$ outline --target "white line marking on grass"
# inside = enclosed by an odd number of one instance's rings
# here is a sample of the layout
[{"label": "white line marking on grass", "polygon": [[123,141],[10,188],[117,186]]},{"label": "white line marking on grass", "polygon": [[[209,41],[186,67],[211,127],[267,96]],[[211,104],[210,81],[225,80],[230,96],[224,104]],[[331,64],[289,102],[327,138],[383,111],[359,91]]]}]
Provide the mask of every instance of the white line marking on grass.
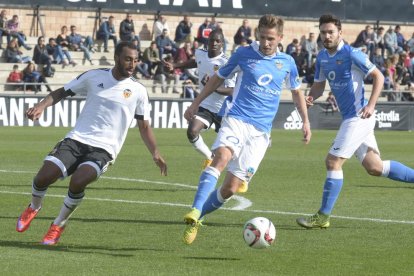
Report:
[{"label": "white line marking on grass", "polygon": [[[220,208],[226,210],[241,211],[255,213],[264,213],[285,215],[306,216],[311,215],[309,214],[293,212],[276,211],[268,210],[245,210],[252,205],[251,201],[243,197],[235,195],[234,198],[240,203],[236,206],[231,208]],[[161,202],[143,201],[129,200],[115,199],[99,198],[85,197],[85,199],[90,200],[125,203],[138,204],[143,204],[160,205],[167,206],[188,207],[192,207],[187,204]],[[349,220],[364,221],[382,223],[405,224],[414,224],[414,221],[398,220],[386,219],[374,218],[354,217],[333,215],[330,217]],[[104,176],[100,178],[103,178],[115,180],[120,180],[134,182],[142,182],[158,184],[163,185],[169,185],[185,187],[193,189],[198,188],[191,185],[176,183],[171,183],[159,181],[154,181],[139,179],[122,178],[112,177],[104,177]],[[27,192],[22,192],[4,191],[0,190],[0,194],[7,194],[28,195],[32,194]],[[11,173],[33,173],[35,172],[23,171],[14,171],[0,170],[0,172]],[[47,194],[48,197],[64,198],[66,196],[62,195]]]}]

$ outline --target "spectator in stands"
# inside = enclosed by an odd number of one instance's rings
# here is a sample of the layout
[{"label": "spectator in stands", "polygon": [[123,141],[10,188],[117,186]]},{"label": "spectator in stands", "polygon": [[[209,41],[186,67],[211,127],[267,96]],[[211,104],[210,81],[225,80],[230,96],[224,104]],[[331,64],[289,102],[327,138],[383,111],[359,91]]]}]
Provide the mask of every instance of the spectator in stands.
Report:
[{"label": "spectator in stands", "polygon": [[32,48],[28,46],[25,42],[25,35],[21,32],[20,27],[20,25],[18,15],[13,15],[12,19],[8,20],[5,27],[7,35],[7,41],[9,42],[12,37],[14,37],[18,39],[18,41],[19,45],[24,47],[27,50],[31,50]]},{"label": "spectator in stands", "polygon": [[138,35],[135,31],[134,23],[132,19],[132,15],[130,13],[126,13],[126,18],[122,21],[120,25],[120,29],[119,34],[120,32],[120,37],[121,41],[132,41],[133,38],[137,39],[139,47],[139,51],[140,49],[140,39]]},{"label": "spectator in stands", "polygon": [[13,71],[9,73],[9,75],[7,79],[7,83],[10,84],[12,84],[13,88],[13,90],[21,90],[22,86],[20,85],[23,81],[23,74],[21,70],[20,72],[18,65],[16,64],[14,65],[13,66]]},{"label": "spectator in stands", "polygon": [[291,55],[295,52],[297,47],[299,44],[299,42],[297,38],[294,38],[291,43],[287,45],[286,49],[286,53],[290,55]]},{"label": "spectator in stands", "polygon": [[157,45],[155,41],[152,41],[149,47],[145,49],[142,58],[143,62],[147,64],[148,66],[148,73],[151,75],[153,75],[157,67],[160,63],[160,59],[159,52],[157,48]]},{"label": "spectator in stands", "polygon": [[411,71],[409,67],[411,67],[411,61],[408,55],[407,56],[407,52],[403,51],[399,56],[395,68],[396,66],[396,80],[399,84],[404,86],[408,86],[407,89],[409,89],[411,85],[410,78],[411,80]]},{"label": "spectator in stands", "polygon": [[33,62],[29,62],[23,71],[23,82],[26,83],[33,83],[33,85],[26,85],[26,90],[37,92],[41,91],[41,83],[45,83],[48,92],[52,91],[47,82],[40,72],[36,71],[36,66]]},{"label": "spectator in stands", "polygon": [[168,31],[167,29],[164,29],[162,34],[156,38],[155,42],[159,51],[159,56],[162,60],[164,54],[172,54],[174,57],[177,51],[177,47],[175,43],[169,38]]},{"label": "spectator in stands", "polygon": [[199,92],[197,89],[197,87],[191,79],[188,79],[183,82],[183,98],[192,99],[196,98],[198,96]]},{"label": "spectator in stands", "polygon": [[199,26],[197,34],[197,41],[204,45],[204,47],[207,47],[208,42],[208,38],[210,33],[213,29],[211,25],[211,22],[209,18],[205,18],[204,22]]},{"label": "spectator in stands", "polygon": [[414,33],[413,33],[411,38],[407,41],[406,46],[407,44],[407,48],[410,54],[413,55],[414,53]]},{"label": "spectator in stands", "polygon": [[397,81],[395,80],[397,79],[396,74],[396,64],[398,60],[398,55],[392,55],[387,58],[385,62],[385,70],[384,75],[386,80],[384,80],[384,87],[389,88],[385,90],[389,90],[391,91],[387,92],[387,97],[388,101],[396,101],[398,95],[396,91],[399,90],[399,86]]},{"label": "spectator in stands", "polygon": [[372,58],[372,63],[376,65],[377,69],[378,68],[383,74],[385,70],[385,61],[382,55],[382,50],[381,48],[377,48],[376,47],[375,52]]},{"label": "spectator in stands", "polygon": [[396,53],[398,54],[402,52],[403,50],[399,45],[398,47],[397,36],[392,27],[390,26],[386,33],[384,35],[384,45],[388,52],[388,55],[391,56],[395,54]]},{"label": "spectator in stands", "polygon": [[180,21],[180,22],[176,28],[175,35],[175,39],[174,41],[178,44],[184,43],[184,42],[193,40],[191,36],[191,29],[193,24],[190,22],[190,18],[186,15],[185,14],[182,21]]},{"label": "spectator in stands", "polygon": [[6,27],[7,17],[7,11],[5,10],[1,10],[0,15],[0,49],[3,49],[2,45],[3,41],[3,36],[7,36],[7,32],[5,28]]},{"label": "spectator in stands", "polygon": [[406,41],[402,33],[401,34],[401,29],[400,25],[396,25],[394,32],[395,32],[397,39],[397,44],[400,48],[404,50],[405,48]]},{"label": "spectator in stands", "polygon": [[62,47],[62,49],[67,50],[68,50],[71,48],[70,45],[69,36],[67,35],[68,29],[65,25],[61,27],[61,33],[57,36],[56,41],[58,45]]},{"label": "spectator in stands", "polygon": [[304,50],[306,54],[307,60],[307,66],[309,69],[312,65],[313,63],[313,61],[316,57],[318,53],[318,49],[317,44],[315,39],[315,35],[312,31],[311,33],[310,31],[308,39],[304,40],[303,44],[302,45],[302,50]]},{"label": "spectator in stands", "polygon": [[34,63],[40,65],[44,65],[43,71],[47,77],[51,77],[54,73],[52,67],[51,69],[52,60],[49,56],[45,42],[45,38],[41,35],[38,39],[37,44],[34,49],[33,54],[33,59]]},{"label": "spectator in stands", "polygon": [[137,72],[139,72],[144,78],[148,79],[152,78],[151,77],[148,71],[148,64],[144,63],[142,60],[142,55],[138,48],[139,44],[139,42],[134,38],[132,41],[138,53],[138,62],[135,69],[135,78],[138,79]]},{"label": "spectator in stands", "polygon": [[17,38],[13,38],[8,44],[8,45],[5,51],[6,62],[9,63],[24,63],[28,62],[32,60],[31,57],[27,56],[22,56],[23,53],[18,49],[21,47],[19,47]]},{"label": "spectator in stands", "polygon": [[372,26],[368,25],[366,25],[365,29],[360,32],[357,37],[355,41],[352,45],[352,46],[356,48],[360,48],[363,46],[365,46],[367,50],[366,54],[371,57],[373,56],[375,47],[375,41],[374,32]]},{"label": "spectator in stands", "polygon": [[378,28],[376,33],[375,34],[374,39],[375,47],[381,49],[381,54],[384,59],[385,48],[384,37],[384,26],[383,28],[382,26]]},{"label": "spectator in stands", "polygon": [[161,35],[164,29],[168,29],[168,33],[170,33],[170,29],[168,25],[166,17],[163,14],[159,14],[157,19],[154,23],[153,28],[153,37],[154,39],[160,35]]},{"label": "spectator in stands", "polygon": [[[183,47],[179,48],[177,52],[177,54],[174,60],[174,63],[184,63],[191,59],[194,59],[194,51],[193,51],[191,42],[186,42]],[[198,83],[198,77],[197,68],[187,68],[183,69],[178,69],[180,70],[184,70],[183,72],[184,78],[188,78],[192,79],[193,83]]]},{"label": "spectator in stands", "polygon": [[117,44],[117,38],[115,30],[114,21],[114,16],[110,15],[112,16],[109,16],[108,20],[104,22],[101,24],[97,33],[97,39],[102,40],[103,40],[104,44],[104,52],[109,52],[108,47],[108,41],[109,39],[113,40],[115,47]]},{"label": "spectator in stands", "polygon": [[305,54],[302,50],[302,46],[298,43],[295,48],[295,51],[290,55],[292,56],[294,60],[300,77],[302,77],[306,75],[307,68],[306,53]]},{"label": "spectator in stands", "polygon": [[68,37],[68,38],[70,45],[71,50],[76,51],[83,51],[84,55],[83,59],[83,63],[85,63],[85,59],[89,61],[92,66],[93,64],[91,57],[91,52],[94,52],[92,38],[89,36],[85,36],[87,37],[82,36],[76,32],[76,26],[72,25],[70,28],[71,33]]},{"label": "spectator in stands", "polygon": [[[168,87],[170,86],[171,82],[172,80],[173,82],[173,93],[178,94],[180,94],[180,91],[178,89],[178,85],[180,77],[180,75],[176,70],[170,71],[165,64],[166,63],[160,63],[157,67],[156,73],[155,74],[154,83],[160,83],[161,87],[162,93],[168,93]],[[171,55],[167,55],[164,60],[167,63],[172,63],[173,59]]]},{"label": "spectator in stands", "polygon": [[62,47],[58,45],[55,38],[49,38],[49,42],[46,46],[47,51],[49,56],[54,61],[51,63],[62,64],[64,68],[66,65],[71,64],[74,66],[78,64],[72,59],[67,47]]},{"label": "spectator in stands", "polygon": [[235,45],[240,45],[242,40],[242,38],[246,39],[247,43],[250,44],[252,43],[251,34],[251,29],[249,25],[249,21],[246,19],[244,19],[242,24],[243,25],[239,27],[235,35],[234,36],[234,41]]}]

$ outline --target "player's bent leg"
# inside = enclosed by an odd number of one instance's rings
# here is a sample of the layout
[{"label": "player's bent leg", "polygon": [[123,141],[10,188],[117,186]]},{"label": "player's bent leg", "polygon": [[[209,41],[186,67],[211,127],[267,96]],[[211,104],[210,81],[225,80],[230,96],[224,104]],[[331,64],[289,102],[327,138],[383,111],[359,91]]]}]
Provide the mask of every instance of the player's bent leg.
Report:
[{"label": "player's bent leg", "polygon": [[57,225],[53,224],[49,227],[48,231],[43,238],[41,242],[42,244],[47,245],[53,245],[57,244],[65,228],[64,226],[61,227]]}]

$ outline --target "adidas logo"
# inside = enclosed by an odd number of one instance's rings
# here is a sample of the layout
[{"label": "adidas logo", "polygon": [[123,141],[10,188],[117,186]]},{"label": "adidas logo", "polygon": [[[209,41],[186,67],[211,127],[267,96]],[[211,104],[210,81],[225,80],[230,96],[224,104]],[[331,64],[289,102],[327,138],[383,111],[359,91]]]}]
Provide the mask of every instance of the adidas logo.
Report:
[{"label": "adidas logo", "polygon": [[101,83],[96,86],[103,89],[104,87],[103,83]]},{"label": "adidas logo", "polygon": [[289,130],[291,130],[302,129],[303,123],[303,122],[297,109],[295,109],[291,114],[288,118],[287,116],[286,122],[284,124],[284,129]]}]

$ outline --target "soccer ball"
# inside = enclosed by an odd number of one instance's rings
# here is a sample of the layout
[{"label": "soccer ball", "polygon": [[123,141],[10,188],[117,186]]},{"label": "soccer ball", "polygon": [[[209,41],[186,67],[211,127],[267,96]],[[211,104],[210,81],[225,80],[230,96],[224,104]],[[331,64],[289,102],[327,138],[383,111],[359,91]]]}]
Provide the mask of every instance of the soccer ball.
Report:
[{"label": "soccer ball", "polygon": [[272,222],[268,219],[263,217],[256,217],[246,222],[243,229],[243,234],[244,240],[248,246],[258,249],[266,248],[270,246],[275,240],[276,236],[276,231],[275,227]]}]

